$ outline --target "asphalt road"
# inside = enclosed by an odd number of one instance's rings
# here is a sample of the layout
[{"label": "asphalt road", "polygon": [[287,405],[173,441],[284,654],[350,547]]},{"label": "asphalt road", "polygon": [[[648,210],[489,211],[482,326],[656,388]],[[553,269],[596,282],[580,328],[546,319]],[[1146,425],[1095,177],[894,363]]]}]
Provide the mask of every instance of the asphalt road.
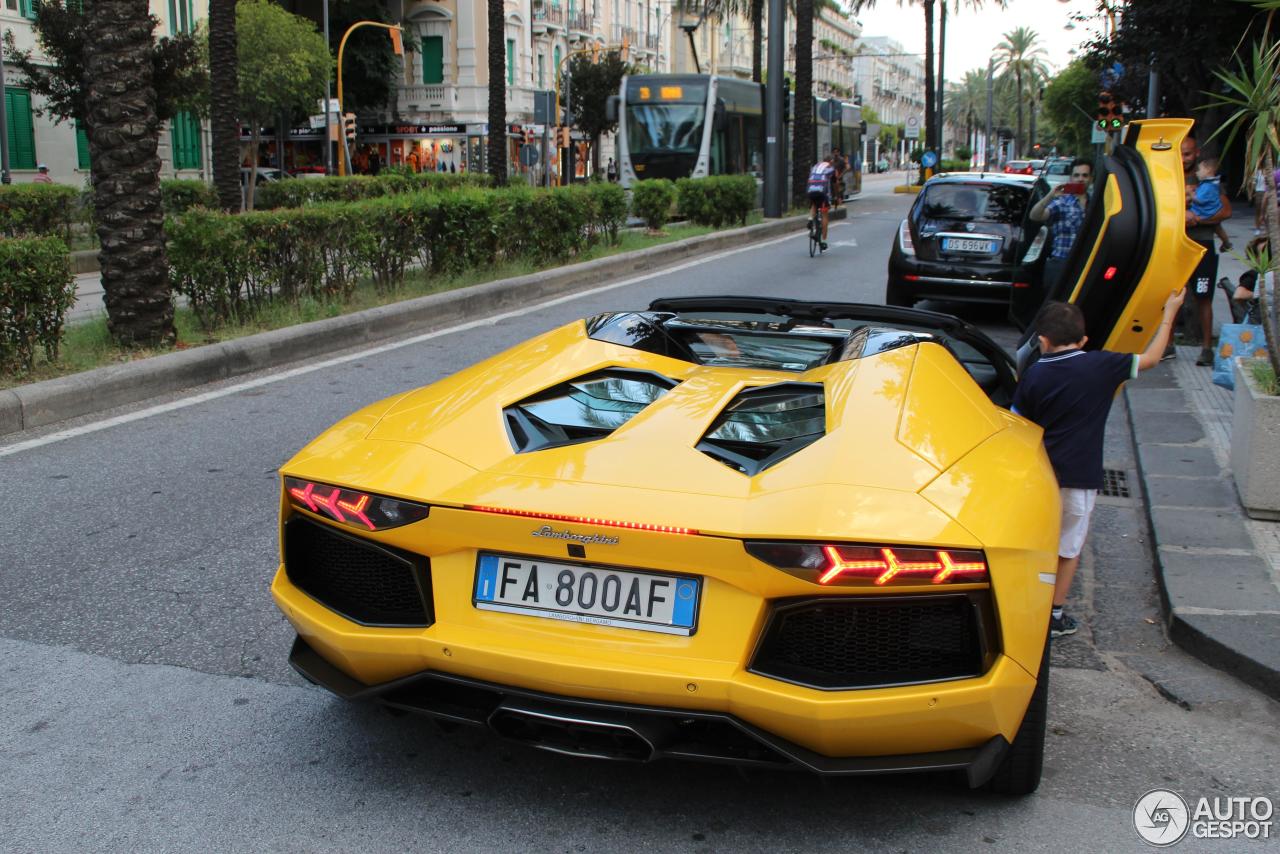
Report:
[{"label": "asphalt road", "polygon": [[[1027,799],[1004,799],[965,790],[943,775],[824,781],[797,773],[753,772],[696,764],[629,765],[575,760],[529,750],[474,730],[443,734],[428,722],[343,703],[297,678],[285,663],[292,632],[270,602],[268,585],[276,564],[276,468],[322,428],[366,403],[439,378],[544,330],[607,309],[642,307],[660,295],[736,293],[880,302],[889,241],[908,202],[873,181],[846,223],[832,226],[830,253],[810,260],[802,234],[598,291],[448,332],[264,374],[38,432],[9,436],[0,447],[0,675],[0,849],[7,851],[465,851],[501,849],[543,851],[853,851],[1141,851],[1132,823],[1133,803],[1149,789],[1168,786],[1187,796],[1276,796],[1280,711],[1275,703],[1171,648],[1161,628],[1139,496],[1102,499],[1072,605],[1087,627],[1055,645],[1047,765],[1041,790]],[[1106,462],[1137,483],[1125,422],[1114,415]],[[1007,344],[1016,337],[997,311],[960,310]],[[1231,852],[1243,842],[1186,840],[1179,849]]]}]

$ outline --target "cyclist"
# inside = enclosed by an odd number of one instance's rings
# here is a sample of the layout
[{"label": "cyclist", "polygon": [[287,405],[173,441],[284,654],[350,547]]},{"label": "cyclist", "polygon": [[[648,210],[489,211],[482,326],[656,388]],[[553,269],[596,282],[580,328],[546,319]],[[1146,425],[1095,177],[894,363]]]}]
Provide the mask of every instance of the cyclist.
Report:
[{"label": "cyclist", "polygon": [[828,222],[828,213],[831,201],[831,189],[835,174],[835,169],[833,163],[834,153],[829,152],[824,159],[815,164],[808,175],[807,192],[811,205],[811,221],[821,210],[821,235],[820,246],[823,251],[827,250]]}]

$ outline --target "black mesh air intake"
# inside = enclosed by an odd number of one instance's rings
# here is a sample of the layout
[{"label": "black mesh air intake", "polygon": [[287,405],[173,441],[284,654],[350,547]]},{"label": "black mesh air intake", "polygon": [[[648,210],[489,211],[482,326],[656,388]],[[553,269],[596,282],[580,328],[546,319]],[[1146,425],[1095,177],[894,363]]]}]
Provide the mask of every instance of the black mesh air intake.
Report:
[{"label": "black mesh air intake", "polygon": [[973,597],[964,594],[941,596],[830,598],[777,604],[750,669],[757,674],[830,691],[966,678],[980,675],[985,669],[990,643],[984,640],[985,591]]},{"label": "black mesh air intake", "polygon": [[430,625],[433,621],[429,566],[427,558],[381,546],[302,517],[296,517],[285,523],[285,571],[293,584],[324,605],[351,620],[366,625],[406,627]]}]

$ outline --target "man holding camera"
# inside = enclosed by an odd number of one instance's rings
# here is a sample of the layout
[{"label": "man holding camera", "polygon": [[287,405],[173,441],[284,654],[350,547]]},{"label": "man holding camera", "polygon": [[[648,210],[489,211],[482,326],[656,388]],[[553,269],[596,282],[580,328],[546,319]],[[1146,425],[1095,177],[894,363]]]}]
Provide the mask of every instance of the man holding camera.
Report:
[{"label": "man holding camera", "polygon": [[1051,250],[1045,262],[1043,280],[1046,294],[1051,298],[1065,299],[1066,295],[1056,295],[1056,289],[1068,256],[1083,225],[1087,190],[1092,178],[1092,163],[1086,159],[1078,158],[1072,162],[1070,181],[1056,186],[1049,193],[1033,206],[1029,214],[1030,219],[1037,222],[1047,222],[1051,232]]}]

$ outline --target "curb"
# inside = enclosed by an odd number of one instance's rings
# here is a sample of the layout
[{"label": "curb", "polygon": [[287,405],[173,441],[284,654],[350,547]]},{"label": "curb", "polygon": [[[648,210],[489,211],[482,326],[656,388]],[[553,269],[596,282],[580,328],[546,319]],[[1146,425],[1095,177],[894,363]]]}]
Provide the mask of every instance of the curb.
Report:
[{"label": "curb", "polygon": [[421,333],[599,285],[609,279],[652,270],[692,257],[759,241],[805,228],[808,216],[794,216],[746,227],[728,230],[512,278],[490,282],[235,339],[0,391],[0,436],[146,400],[153,397],[393,337]]},{"label": "curb", "polygon": [[[1275,699],[1280,699],[1280,646],[1274,640],[1280,633],[1280,596],[1270,581],[1264,560],[1256,551],[1246,528],[1230,472],[1221,469],[1209,448],[1202,445],[1203,433],[1181,387],[1174,383],[1124,389],[1127,416],[1135,447],[1137,471],[1142,482],[1144,510],[1153,535],[1156,580],[1170,638],[1180,647],[1209,665],[1232,674]],[[1158,422],[1140,424],[1135,411],[1159,416]]]}]

